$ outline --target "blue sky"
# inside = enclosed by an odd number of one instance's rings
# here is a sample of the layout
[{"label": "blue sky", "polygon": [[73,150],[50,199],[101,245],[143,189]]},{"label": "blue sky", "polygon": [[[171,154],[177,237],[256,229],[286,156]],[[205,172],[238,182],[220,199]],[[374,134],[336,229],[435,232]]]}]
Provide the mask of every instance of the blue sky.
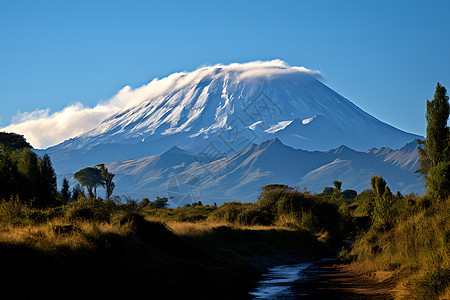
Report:
[{"label": "blue sky", "polygon": [[432,98],[437,81],[450,89],[450,1],[245,1],[188,1],[184,2],[168,1],[48,1],[0,1],[0,128],[9,125],[21,113],[49,109],[50,114],[78,101],[90,107],[110,98],[126,85],[136,88],[156,78],[160,78],[179,71],[191,71],[203,65],[260,60],[282,59],[292,66],[302,66],[322,72],[326,84],[375,117],[408,132],[424,135],[426,126],[425,117],[425,101]]}]

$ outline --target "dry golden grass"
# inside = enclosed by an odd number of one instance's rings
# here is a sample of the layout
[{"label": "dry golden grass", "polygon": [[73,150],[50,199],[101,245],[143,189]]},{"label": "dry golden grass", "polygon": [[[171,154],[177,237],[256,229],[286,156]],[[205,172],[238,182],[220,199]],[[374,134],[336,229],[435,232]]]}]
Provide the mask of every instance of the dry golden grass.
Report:
[{"label": "dry golden grass", "polygon": [[397,278],[398,284],[394,293],[397,299],[429,299],[448,298],[449,288],[442,290],[450,282],[449,273],[450,263],[449,248],[450,244],[448,238],[450,231],[450,201],[436,202],[429,208],[418,208],[414,211],[408,210],[401,211],[395,226],[389,232],[372,228],[357,238],[351,253],[357,257],[357,264],[359,269],[376,274],[390,275]]},{"label": "dry golden grass", "polygon": [[54,230],[55,226],[68,225],[63,219],[58,219],[46,224],[32,225],[5,225],[0,227],[0,243],[11,244],[20,244],[44,251],[52,251],[62,247],[73,249],[86,248],[94,247],[95,243],[92,241],[101,235],[112,233],[121,235],[125,235],[131,232],[130,226],[120,226],[111,224],[104,222],[99,223],[85,222],[80,222],[73,224],[73,230],[69,233],[59,233]]},{"label": "dry golden grass", "polygon": [[229,223],[223,222],[182,222],[170,221],[165,224],[176,234],[182,236],[201,236],[212,232],[216,228],[220,227],[225,226],[235,229],[248,230],[275,230],[273,229],[282,230],[295,230],[289,227],[281,226],[261,226],[263,225],[246,226]]}]

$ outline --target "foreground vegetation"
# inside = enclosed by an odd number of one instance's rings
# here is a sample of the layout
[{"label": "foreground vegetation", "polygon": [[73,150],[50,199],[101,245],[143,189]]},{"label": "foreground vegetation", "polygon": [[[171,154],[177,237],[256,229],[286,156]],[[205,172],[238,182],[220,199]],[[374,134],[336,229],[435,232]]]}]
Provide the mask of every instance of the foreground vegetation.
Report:
[{"label": "foreground vegetation", "polygon": [[[225,219],[223,212],[230,212],[228,204],[218,207],[201,206],[174,209],[162,208],[147,208],[133,204],[124,204],[81,197],[77,200],[57,207],[44,209],[36,208],[17,200],[1,201],[0,206],[0,265],[8,278],[1,283],[3,297],[34,298],[44,297],[57,298],[62,294],[66,298],[79,298],[89,291],[95,296],[111,298],[163,294],[168,298],[176,298],[191,294],[201,298],[221,298],[246,297],[251,283],[266,268],[274,264],[295,262],[302,259],[315,259],[324,255],[331,255],[331,239],[326,231],[312,231],[300,225],[252,224],[245,225],[231,219]],[[234,203],[230,206],[248,207],[250,205]],[[179,221],[187,216],[194,217],[188,221]]]},{"label": "foreground vegetation", "polygon": [[352,248],[342,252],[340,256],[344,261],[353,263],[361,270],[372,273],[381,280],[392,279],[397,282],[395,297],[401,299],[448,299],[450,295],[450,204],[449,199],[443,201],[427,196],[408,195],[404,197],[395,197],[388,216],[381,222],[376,218],[370,201],[374,199],[368,198],[364,201],[357,203],[355,215],[371,216],[371,225],[357,234]]}]

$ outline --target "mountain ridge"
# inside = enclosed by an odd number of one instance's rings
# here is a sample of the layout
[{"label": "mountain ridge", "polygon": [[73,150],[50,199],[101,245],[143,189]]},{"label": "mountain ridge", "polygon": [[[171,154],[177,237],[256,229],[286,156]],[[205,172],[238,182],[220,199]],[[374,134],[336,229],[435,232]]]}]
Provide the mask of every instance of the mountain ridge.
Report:
[{"label": "mountain ridge", "polygon": [[[253,143],[259,143],[276,137],[286,145],[297,149],[325,151],[343,145],[362,152],[375,147],[399,148],[420,136],[404,132],[378,120],[321,82],[314,71],[299,67],[291,67],[280,61],[255,63],[236,64],[205,67],[189,73],[176,73],[134,91],[132,95],[142,100],[139,104],[127,108],[105,119],[100,125],[81,135],[44,150],[53,157],[56,168],[62,172],[73,172],[80,168],[82,163],[91,164],[100,159],[105,162],[137,158],[164,152],[174,146],[196,152],[205,152],[212,149],[222,156],[235,154]],[[66,157],[75,157],[72,166]]]},{"label": "mountain ridge", "polygon": [[[195,200],[208,204],[236,201],[255,201],[263,185],[271,183],[281,183],[308,189],[312,192],[321,192],[325,186],[331,186],[334,179],[342,181],[344,189],[354,189],[359,192],[370,187],[370,178],[374,175],[383,176],[393,191],[398,190],[403,193],[424,192],[422,181],[410,169],[419,162],[417,151],[405,152],[412,144],[397,150],[385,149],[360,152],[348,149],[350,151],[310,151],[294,149],[285,145],[276,138],[257,144],[253,144],[234,155],[211,161],[206,160],[201,154],[179,149],[135,160],[122,161],[105,164],[109,170],[116,174],[117,193],[138,198],[164,196],[173,197],[171,206],[181,206]],[[202,190],[200,197],[189,196],[191,189]],[[398,164],[397,160],[403,155],[408,155],[408,163]],[[176,201],[182,194],[186,203]],[[184,186],[184,194],[179,192]],[[182,153],[182,159],[178,156]]]}]

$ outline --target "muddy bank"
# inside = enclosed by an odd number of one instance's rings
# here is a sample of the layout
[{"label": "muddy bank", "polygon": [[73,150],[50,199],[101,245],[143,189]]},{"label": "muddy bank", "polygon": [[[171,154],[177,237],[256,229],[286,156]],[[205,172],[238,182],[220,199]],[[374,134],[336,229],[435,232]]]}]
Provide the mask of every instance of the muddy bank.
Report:
[{"label": "muddy bank", "polygon": [[378,276],[374,273],[365,273],[355,264],[344,264],[340,263],[336,260],[329,261],[321,262],[316,264],[305,272],[305,279],[297,282],[294,287],[295,293],[302,295],[297,298],[300,299],[371,299],[375,300],[394,299],[394,295],[398,282],[398,278],[390,275]]}]

